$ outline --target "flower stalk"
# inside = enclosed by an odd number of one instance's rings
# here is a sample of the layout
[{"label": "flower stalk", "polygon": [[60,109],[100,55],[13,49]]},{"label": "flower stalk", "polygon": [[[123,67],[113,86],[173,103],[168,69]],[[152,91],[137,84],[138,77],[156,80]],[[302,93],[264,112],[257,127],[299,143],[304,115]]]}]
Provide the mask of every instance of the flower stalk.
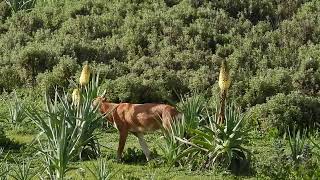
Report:
[{"label": "flower stalk", "polygon": [[80,100],[80,90],[77,88],[73,90],[72,95],[72,104],[75,106],[79,106]]},{"label": "flower stalk", "polygon": [[89,83],[90,77],[90,69],[88,64],[85,64],[82,70],[81,75],[79,81],[79,83],[81,87],[87,85]]},{"label": "flower stalk", "polygon": [[219,82],[218,82],[220,89],[220,108],[218,117],[218,121],[217,123],[221,125],[224,124],[225,120],[225,107],[227,95],[227,92],[230,87],[231,83],[231,80],[227,63],[225,59],[223,59],[221,64],[219,78]]}]

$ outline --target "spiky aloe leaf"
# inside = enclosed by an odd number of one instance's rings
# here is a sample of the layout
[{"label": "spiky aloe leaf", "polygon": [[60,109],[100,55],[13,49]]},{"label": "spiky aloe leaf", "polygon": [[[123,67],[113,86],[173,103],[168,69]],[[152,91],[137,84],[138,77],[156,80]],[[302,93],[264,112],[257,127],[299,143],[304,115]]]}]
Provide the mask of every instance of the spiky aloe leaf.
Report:
[{"label": "spiky aloe leaf", "polygon": [[86,166],[86,167],[93,176],[94,179],[97,180],[106,180],[113,179],[113,177],[122,169],[116,170],[118,171],[111,172],[111,170],[107,167],[107,163],[105,159],[99,159],[97,163],[92,163],[93,167],[93,168],[88,167],[90,166]]},{"label": "spiky aloe leaf", "polygon": [[190,129],[190,132],[194,133],[196,135],[202,137],[200,138],[204,138],[210,141],[213,140],[214,136],[214,134],[212,133],[207,133],[211,131],[209,130],[205,132],[202,131],[197,129]]},{"label": "spiky aloe leaf", "polygon": [[191,146],[191,147],[188,148],[183,151],[179,154],[177,156],[173,162],[169,165],[169,167],[168,171],[172,168],[175,162],[179,161],[183,158],[191,154],[192,153],[197,152],[198,150],[198,149]]}]

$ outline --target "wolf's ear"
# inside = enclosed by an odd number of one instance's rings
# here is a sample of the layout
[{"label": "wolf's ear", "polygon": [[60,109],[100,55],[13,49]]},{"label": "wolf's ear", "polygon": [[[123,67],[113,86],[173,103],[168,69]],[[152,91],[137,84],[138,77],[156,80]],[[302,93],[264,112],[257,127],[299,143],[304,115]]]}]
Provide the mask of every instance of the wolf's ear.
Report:
[{"label": "wolf's ear", "polygon": [[105,97],[107,93],[105,89],[101,95],[101,97]]}]

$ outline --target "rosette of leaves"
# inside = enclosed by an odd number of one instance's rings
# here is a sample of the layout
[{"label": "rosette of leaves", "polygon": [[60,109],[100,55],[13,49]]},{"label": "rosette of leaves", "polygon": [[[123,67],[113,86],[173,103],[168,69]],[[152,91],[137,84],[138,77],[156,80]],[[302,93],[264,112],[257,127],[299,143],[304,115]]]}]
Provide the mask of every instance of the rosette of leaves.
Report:
[{"label": "rosette of leaves", "polygon": [[196,135],[189,139],[183,139],[175,137],[182,142],[190,146],[184,151],[177,156],[176,161],[186,157],[190,160],[194,159],[197,155],[201,154],[208,158],[202,163],[202,168],[209,168],[216,164],[221,165],[225,167],[230,167],[232,162],[249,162],[250,158],[250,151],[243,146],[249,139],[248,131],[243,124],[244,116],[231,105],[226,110],[225,124],[221,125],[222,124],[217,123],[217,114],[212,116],[208,115],[207,117],[209,120],[209,125],[205,126],[201,129],[192,129],[191,131]]},{"label": "rosette of leaves", "polygon": [[[98,112],[98,107],[91,106],[93,98],[97,97],[98,91],[98,81],[99,75],[96,76],[93,76],[92,80],[86,86],[84,91],[80,93],[80,101],[78,106],[75,106],[69,101],[68,94],[59,95],[58,91],[56,90],[54,99],[52,101],[46,94],[45,99],[45,109],[40,112],[38,110],[30,108],[26,108],[26,113],[31,120],[41,129],[38,140],[40,145],[39,152],[42,156],[47,172],[51,179],[64,179],[67,172],[72,169],[69,166],[69,162],[73,160],[78,156],[82,159],[83,155],[82,152],[86,152],[87,148],[90,148],[90,158],[95,158],[99,156],[100,152],[100,147],[95,132],[97,128],[102,126],[102,117]],[[42,134],[45,138],[39,138]]]}]

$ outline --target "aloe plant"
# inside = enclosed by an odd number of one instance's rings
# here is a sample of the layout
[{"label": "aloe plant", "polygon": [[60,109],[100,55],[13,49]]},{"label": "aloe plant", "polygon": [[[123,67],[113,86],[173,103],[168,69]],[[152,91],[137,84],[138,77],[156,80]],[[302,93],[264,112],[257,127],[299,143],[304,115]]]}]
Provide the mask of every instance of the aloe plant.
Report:
[{"label": "aloe plant", "polygon": [[16,166],[17,164],[16,168],[12,168],[13,170],[13,174],[10,174],[10,176],[12,179],[19,180],[30,180],[34,178],[34,177],[39,173],[34,170],[33,171],[31,167],[31,163],[30,159],[26,159],[28,160],[24,160],[20,163],[19,163],[15,161]]},{"label": "aloe plant", "polygon": [[[235,109],[234,106],[229,106],[226,110],[225,124],[221,125],[217,123],[217,116],[216,114],[212,116],[208,115],[207,117],[209,120],[209,126],[206,126],[201,129],[190,129],[196,135],[189,139],[183,139],[177,136],[176,138],[189,146],[186,150],[179,155],[176,160],[189,156],[191,154],[204,153],[207,158],[202,167],[207,168],[211,167],[216,163],[225,165],[229,167],[233,159],[248,159],[250,154],[249,150],[243,147],[243,145],[248,139],[248,130],[246,130],[242,124],[244,118],[242,114]],[[191,161],[193,158],[191,155]]]},{"label": "aloe plant", "polygon": [[21,123],[27,117],[24,111],[23,104],[22,104],[20,99],[17,97],[16,92],[14,92],[14,96],[13,101],[14,102],[10,103],[9,110],[9,122],[15,126],[16,126]]},{"label": "aloe plant", "polygon": [[177,140],[175,137],[178,137],[183,138],[185,134],[186,129],[185,126],[185,120],[183,116],[181,119],[174,119],[170,129],[168,133],[165,129],[162,129],[164,133],[163,132],[164,136],[162,137],[164,140],[164,142],[160,143],[159,144],[159,148],[161,151],[166,162],[166,163],[171,164],[173,164],[175,161],[177,157],[185,148],[184,144]]},{"label": "aloe plant", "polygon": [[[7,153],[2,160],[1,158],[0,161],[0,180],[7,180],[8,178],[9,167],[6,161],[6,159],[8,155]],[[0,156],[2,156],[3,152],[3,148],[0,148]]]},{"label": "aloe plant", "polygon": [[8,175],[9,169],[8,164],[4,162],[1,162],[0,165],[0,180],[7,180],[8,179]]},{"label": "aloe plant", "polygon": [[[99,73],[97,74],[92,76],[91,81],[85,86],[84,91],[79,92],[81,96],[80,98],[80,102],[78,106],[76,107],[72,106],[68,106],[71,108],[75,108],[76,110],[76,117],[81,119],[86,122],[85,123],[83,128],[83,132],[81,136],[82,148],[83,149],[89,146],[94,153],[95,158],[99,156],[100,154],[100,146],[98,142],[97,136],[93,132],[98,128],[102,127],[103,122],[103,118],[98,111],[98,105],[97,107],[93,107],[92,105],[92,101],[99,95]],[[80,157],[81,159],[81,155],[80,153]]]},{"label": "aloe plant", "polygon": [[180,97],[180,103],[177,107],[178,110],[182,113],[183,113],[184,117],[185,126],[187,130],[190,129],[194,129],[198,128],[201,120],[201,114],[204,108],[204,99],[202,96],[196,95],[197,96],[187,97]]},{"label": "aloe plant", "polygon": [[[26,112],[29,117],[41,130],[38,140],[40,147],[39,151],[43,158],[46,167],[46,171],[50,178],[59,179],[65,178],[65,174],[71,169],[68,165],[70,161],[78,156],[81,158],[81,153],[86,147],[90,147],[95,152],[95,156],[98,156],[100,152],[99,143],[98,143],[94,133],[95,129],[102,125],[102,117],[97,111],[97,107],[91,107],[92,100],[98,95],[98,80],[99,75],[93,77],[92,81],[85,88],[84,92],[81,93],[80,102],[78,106],[74,106],[68,99],[68,94],[64,93],[61,97],[56,90],[54,100],[52,100],[45,94],[45,109],[42,113],[35,109],[26,108]],[[45,135],[45,139],[39,137]]]},{"label": "aloe plant", "polygon": [[298,164],[303,160],[304,156],[304,151],[307,146],[306,139],[306,131],[301,132],[300,130],[295,131],[297,130],[295,129],[293,130],[293,134],[291,133],[289,129],[288,130],[288,134],[289,136],[288,141],[291,152],[291,155],[290,153],[292,160],[296,163],[294,164]]},{"label": "aloe plant", "polygon": [[[75,113],[69,107],[67,103],[67,96],[60,97],[56,91],[55,98],[53,102],[45,95],[46,106],[46,110],[42,113],[45,115],[41,115],[38,111],[27,108],[26,112],[30,119],[43,131],[38,135],[45,135],[45,140],[38,138],[38,141],[40,145],[39,151],[42,156],[47,168],[46,170],[49,176],[54,179],[62,179],[65,177],[65,173],[70,170],[68,163],[77,155],[80,150],[81,145],[80,140],[85,122],[80,120],[74,115]],[[62,105],[57,102],[61,101]]]},{"label": "aloe plant", "polygon": [[107,163],[105,159],[99,159],[97,163],[94,163],[92,164],[93,168],[91,168],[87,166],[87,168],[93,177],[93,179],[98,180],[106,180],[113,179],[113,178],[116,174],[116,172],[113,172],[113,174],[107,166]]}]

